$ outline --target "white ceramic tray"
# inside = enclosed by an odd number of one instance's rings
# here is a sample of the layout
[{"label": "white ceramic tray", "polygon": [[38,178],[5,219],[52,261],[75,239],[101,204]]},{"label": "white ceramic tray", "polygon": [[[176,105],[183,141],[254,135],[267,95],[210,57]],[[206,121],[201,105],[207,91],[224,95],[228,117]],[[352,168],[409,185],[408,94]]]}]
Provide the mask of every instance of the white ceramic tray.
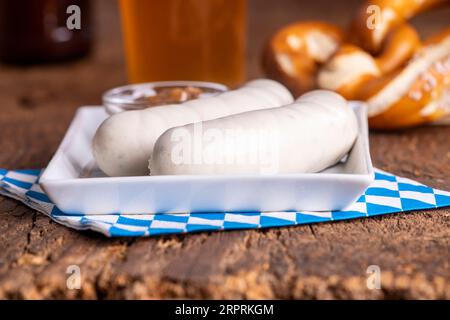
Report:
[{"label": "white ceramic tray", "polygon": [[358,103],[352,103],[359,122],[359,135],[346,160],[319,173],[305,174],[226,176],[150,176],[128,177],[105,177],[96,166],[91,150],[91,141],[97,128],[107,115],[102,107],[80,107],[60,146],[40,179],[42,187],[53,202],[63,211],[69,213],[94,214],[127,213],[131,214],[148,213],[214,212],[283,211],[326,211],[342,209],[354,201],[363,192],[373,179],[373,170],[369,153],[367,119],[365,107]]}]

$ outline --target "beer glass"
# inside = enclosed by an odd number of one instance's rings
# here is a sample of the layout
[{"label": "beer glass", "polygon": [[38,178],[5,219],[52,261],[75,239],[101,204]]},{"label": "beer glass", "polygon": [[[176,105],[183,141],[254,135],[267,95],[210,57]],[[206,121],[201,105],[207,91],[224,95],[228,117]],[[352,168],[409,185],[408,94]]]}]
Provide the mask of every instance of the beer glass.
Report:
[{"label": "beer glass", "polygon": [[129,81],[133,83],[170,80],[193,80],[219,82],[232,87],[236,86],[244,80],[245,74],[245,58],[246,0],[120,0],[120,5],[125,52],[127,64]]}]

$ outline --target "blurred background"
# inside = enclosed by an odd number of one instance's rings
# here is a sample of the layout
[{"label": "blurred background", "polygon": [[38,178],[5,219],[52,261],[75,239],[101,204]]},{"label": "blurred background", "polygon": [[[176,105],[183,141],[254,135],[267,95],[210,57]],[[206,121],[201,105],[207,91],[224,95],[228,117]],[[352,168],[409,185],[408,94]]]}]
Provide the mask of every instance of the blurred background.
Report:
[{"label": "blurred background", "polygon": [[[79,59],[66,62],[18,65],[9,63],[0,64],[0,90],[3,100],[15,99],[5,104],[13,108],[15,104],[26,108],[43,107],[48,104],[57,104],[62,108],[74,108],[81,104],[100,104],[101,95],[106,89],[127,83],[127,79],[118,2],[113,0],[70,1],[64,0],[57,3],[66,8],[70,3],[81,3],[81,7],[89,5],[89,10],[82,10],[81,20],[83,36],[74,44],[79,50],[74,52],[74,56],[85,56]],[[301,20],[312,20],[319,19],[345,27],[348,23],[361,1],[355,0],[334,1],[330,0],[248,0],[246,26],[247,33],[245,54],[246,64],[243,78],[253,78],[263,76],[260,66],[260,57],[263,46],[268,37],[281,27],[289,23]],[[31,19],[26,15],[38,9],[28,1],[20,1],[0,0],[0,8],[3,12],[1,22],[3,37],[7,34],[10,39],[19,43],[24,41],[19,29],[5,29],[5,17],[22,23]],[[448,25],[450,18],[450,7],[422,14],[411,21],[422,35],[426,36]],[[16,3],[14,12],[4,4],[8,2]],[[90,42],[91,50],[85,42]]]}]

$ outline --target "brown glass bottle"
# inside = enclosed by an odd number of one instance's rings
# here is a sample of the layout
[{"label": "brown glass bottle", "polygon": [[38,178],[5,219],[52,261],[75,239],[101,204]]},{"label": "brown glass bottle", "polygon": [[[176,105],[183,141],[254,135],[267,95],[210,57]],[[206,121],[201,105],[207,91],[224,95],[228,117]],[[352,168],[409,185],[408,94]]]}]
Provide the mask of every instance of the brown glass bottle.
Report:
[{"label": "brown glass bottle", "polygon": [[[0,0],[0,60],[11,63],[34,63],[60,61],[80,57],[88,53],[91,46],[91,33],[89,0]],[[67,8],[72,5],[80,7],[80,29],[69,29],[66,24],[73,11],[67,12]]]}]

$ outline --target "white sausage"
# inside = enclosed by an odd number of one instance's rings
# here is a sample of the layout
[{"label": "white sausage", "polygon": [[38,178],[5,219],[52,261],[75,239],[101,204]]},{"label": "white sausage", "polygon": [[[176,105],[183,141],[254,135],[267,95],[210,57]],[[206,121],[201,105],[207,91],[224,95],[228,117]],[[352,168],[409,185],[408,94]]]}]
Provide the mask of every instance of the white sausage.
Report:
[{"label": "white sausage", "polygon": [[282,107],[248,112],[199,123],[186,125],[168,130],[157,140],[149,167],[151,175],[216,174],[263,174],[308,173],[318,172],[338,162],[351,148],[356,138],[358,129],[356,116],[344,98],[332,91],[316,90],[301,96],[295,103]]},{"label": "white sausage", "polygon": [[116,114],[104,121],[97,131],[93,140],[93,153],[99,168],[109,176],[148,175],[148,161],[152,154],[154,144],[159,136],[170,128],[196,122],[208,120],[252,110],[277,107],[291,103],[293,100],[292,96],[286,88],[277,82],[266,79],[260,79],[249,82],[237,90],[225,92],[213,97],[192,100],[181,104],[167,105],[135,111],[129,111]]}]

